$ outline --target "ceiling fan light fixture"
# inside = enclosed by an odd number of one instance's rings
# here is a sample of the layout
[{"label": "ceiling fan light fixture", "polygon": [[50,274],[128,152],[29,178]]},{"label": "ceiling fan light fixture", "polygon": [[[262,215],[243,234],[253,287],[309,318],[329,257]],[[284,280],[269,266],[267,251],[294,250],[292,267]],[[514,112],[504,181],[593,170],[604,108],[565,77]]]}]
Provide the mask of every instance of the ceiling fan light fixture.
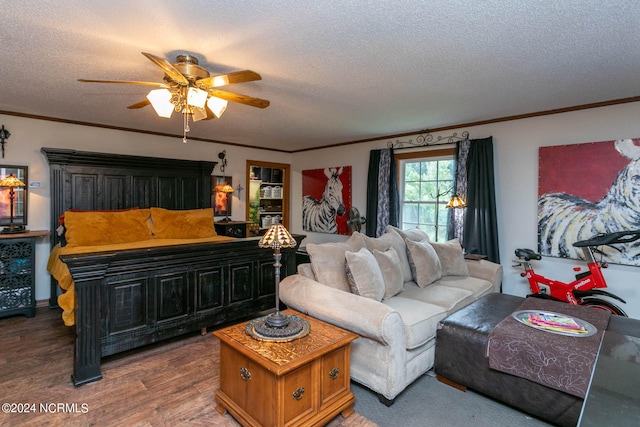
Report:
[{"label": "ceiling fan light fixture", "polygon": [[204,108],[207,101],[208,92],[194,87],[190,87],[187,94],[187,101],[188,105],[202,109]]},{"label": "ceiling fan light fixture", "polygon": [[213,113],[219,119],[225,111],[228,105],[228,101],[214,96],[210,96],[207,102],[207,106]]},{"label": "ceiling fan light fixture", "polygon": [[170,102],[172,95],[170,91],[166,89],[156,89],[150,91],[146,97],[150,102],[152,106],[156,112],[158,116],[166,118],[170,118],[174,110],[174,104]]},{"label": "ceiling fan light fixture", "polygon": [[193,121],[195,122],[209,118],[206,109],[202,108],[192,107],[191,109]]}]

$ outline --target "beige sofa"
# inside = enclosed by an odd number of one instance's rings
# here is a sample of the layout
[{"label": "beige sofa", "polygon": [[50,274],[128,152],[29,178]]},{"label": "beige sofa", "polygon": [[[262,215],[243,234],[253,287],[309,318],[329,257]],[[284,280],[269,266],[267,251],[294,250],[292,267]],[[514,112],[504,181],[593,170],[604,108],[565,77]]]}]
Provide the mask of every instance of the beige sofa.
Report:
[{"label": "beige sofa", "polygon": [[458,240],[442,243],[430,243],[424,230],[416,229],[405,231],[390,227],[384,235],[374,238],[355,232],[347,241],[338,243],[308,244],[306,248],[312,262],[299,265],[297,274],[286,277],[280,284],[280,298],[289,307],[361,335],[351,345],[351,379],[378,393],[379,400],[388,406],[412,382],[432,368],[434,361],[436,328],[440,320],[486,294],[499,291],[502,274],[502,266],[485,260],[465,260]]}]

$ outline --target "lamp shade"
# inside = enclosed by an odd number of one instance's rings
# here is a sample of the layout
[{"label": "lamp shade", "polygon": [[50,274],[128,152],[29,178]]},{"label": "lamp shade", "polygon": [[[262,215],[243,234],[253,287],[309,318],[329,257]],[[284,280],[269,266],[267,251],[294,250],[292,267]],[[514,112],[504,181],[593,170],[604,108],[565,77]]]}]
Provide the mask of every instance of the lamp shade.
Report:
[{"label": "lamp shade", "polygon": [[214,96],[210,96],[207,102],[208,107],[214,114],[219,119],[226,109],[228,104],[228,101]]},{"label": "lamp shade", "polygon": [[13,174],[10,174],[2,180],[0,182],[0,187],[25,187],[25,184]]},{"label": "lamp shade", "polygon": [[466,207],[466,202],[456,194],[455,194],[446,205],[446,208],[462,208]]},{"label": "lamp shade", "polygon": [[296,241],[282,224],[272,224],[261,239],[257,245],[261,248],[270,248],[274,249],[283,248],[291,248],[297,245]]},{"label": "lamp shade", "polygon": [[234,191],[233,187],[227,183],[225,184],[220,184],[215,186],[214,191],[220,193],[233,193]]},{"label": "lamp shade", "polygon": [[187,102],[190,106],[194,106],[199,108],[203,110],[207,101],[208,92],[194,87],[190,87],[187,94]]},{"label": "lamp shade", "polygon": [[194,106],[193,105],[190,109],[192,116],[194,122],[211,118],[213,117],[208,117],[209,114],[205,108],[198,108]]},{"label": "lamp shade", "polygon": [[227,184],[223,185],[219,192],[228,193],[233,193],[234,191],[233,187],[230,186],[232,185]]},{"label": "lamp shade", "polygon": [[158,116],[166,118],[170,118],[174,110],[174,105],[170,101],[172,97],[172,93],[166,89],[156,89],[148,92],[147,98],[158,115]]}]

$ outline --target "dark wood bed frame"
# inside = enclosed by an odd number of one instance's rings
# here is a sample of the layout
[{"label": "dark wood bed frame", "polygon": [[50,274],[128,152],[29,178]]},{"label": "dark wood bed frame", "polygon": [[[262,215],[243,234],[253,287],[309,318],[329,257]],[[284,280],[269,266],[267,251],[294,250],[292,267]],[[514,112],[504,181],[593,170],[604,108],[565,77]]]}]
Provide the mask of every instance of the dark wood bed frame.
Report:
[{"label": "dark wood bed frame", "polygon": [[[255,316],[275,306],[275,285],[274,260],[272,251],[258,248],[258,238],[247,238],[224,242],[192,244],[62,256],[70,271],[75,284],[76,299],[75,316],[75,345],[73,383],[77,386],[101,379],[100,364],[102,357],[114,354],[197,330]],[[158,207],[170,209],[191,209],[211,207],[211,174],[216,163],[85,152],[65,149],[42,148],[51,168],[51,230],[58,228],[58,217],[68,209],[97,210]],[[295,250],[283,250],[281,276],[295,273]],[[50,306],[57,305],[58,284],[52,279]],[[61,241],[57,233],[52,233],[52,246]],[[293,236],[299,241],[305,236]]]}]

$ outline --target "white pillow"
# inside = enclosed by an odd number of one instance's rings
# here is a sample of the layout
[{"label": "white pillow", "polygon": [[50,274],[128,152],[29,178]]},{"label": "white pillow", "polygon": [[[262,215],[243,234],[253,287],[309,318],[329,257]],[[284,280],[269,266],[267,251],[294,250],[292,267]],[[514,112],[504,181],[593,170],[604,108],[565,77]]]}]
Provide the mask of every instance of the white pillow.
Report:
[{"label": "white pillow", "polygon": [[403,288],[404,280],[400,264],[400,259],[394,247],[391,247],[385,251],[374,250],[373,254],[380,268],[383,278],[385,291],[382,299],[384,300],[392,297],[401,292]]},{"label": "white pillow", "polygon": [[361,248],[358,252],[345,252],[346,264],[346,273],[352,293],[358,295],[376,300],[381,301],[385,292],[385,286],[382,273],[374,255],[365,248]]},{"label": "white pillow", "polygon": [[345,263],[345,252],[350,251],[355,252],[364,247],[365,247],[364,240],[359,232],[354,232],[349,239],[343,242],[315,244],[311,243],[306,245],[306,250],[310,257],[311,266],[317,281],[323,284],[346,292],[350,292],[350,288],[346,274]]},{"label": "white pillow", "polygon": [[432,246],[426,239],[419,242],[415,242],[409,239],[405,240],[407,246],[409,262],[411,267],[414,280],[419,287],[424,287],[438,280],[442,277],[442,267],[437,254]]},{"label": "white pillow", "polygon": [[400,270],[401,270],[404,282],[413,280],[412,274],[407,256],[407,251],[405,242],[401,235],[392,228],[388,227],[386,233],[376,238],[371,237],[364,235],[363,236],[367,248],[372,252],[376,250],[385,251],[392,247],[394,248],[398,257]]},{"label": "white pillow", "polygon": [[417,227],[406,230],[402,230],[398,228],[389,225],[387,227],[387,231],[392,230],[396,232],[405,240],[409,239],[410,240],[416,242],[422,241],[426,239],[429,243],[430,240],[428,236],[427,232]]},{"label": "white pillow", "polygon": [[440,261],[442,268],[442,276],[461,276],[468,277],[469,275],[468,267],[464,257],[460,243],[456,238],[443,243],[431,242],[432,246],[436,252]]}]

